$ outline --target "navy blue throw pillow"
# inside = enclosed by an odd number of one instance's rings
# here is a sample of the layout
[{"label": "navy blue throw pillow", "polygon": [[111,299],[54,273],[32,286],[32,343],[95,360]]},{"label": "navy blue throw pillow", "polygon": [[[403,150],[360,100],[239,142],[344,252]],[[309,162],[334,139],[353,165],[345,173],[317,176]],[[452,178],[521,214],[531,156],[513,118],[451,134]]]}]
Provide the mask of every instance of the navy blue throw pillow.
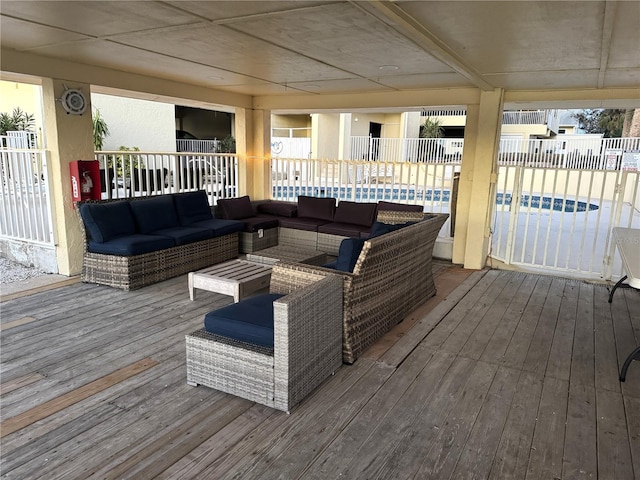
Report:
[{"label": "navy blue throw pillow", "polygon": [[364,244],[365,239],[359,238],[347,238],[342,241],[340,245],[337,259],[335,269],[340,271],[349,272],[353,272],[356,263]]}]

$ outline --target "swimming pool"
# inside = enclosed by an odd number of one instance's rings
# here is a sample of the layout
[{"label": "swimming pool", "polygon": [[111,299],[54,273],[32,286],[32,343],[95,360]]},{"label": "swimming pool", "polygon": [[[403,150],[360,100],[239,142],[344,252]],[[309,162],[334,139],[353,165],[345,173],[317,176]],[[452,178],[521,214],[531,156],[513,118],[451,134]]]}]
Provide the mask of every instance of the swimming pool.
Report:
[{"label": "swimming pool", "polygon": [[[520,206],[526,208],[552,210],[562,212],[585,212],[599,209],[598,205],[575,200],[558,198],[546,196],[533,195],[523,194],[520,202]],[[499,192],[496,199],[496,203],[500,205],[510,206],[512,202],[512,194],[508,193],[506,194]]]},{"label": "swimming pool", "polygon": [[[290,200],[302,195],[318,197],[332,197],[340,200],[369,201],[404,201],[437,202],[449,203],[451,199],[451,192],[447,189],[426,189],[426,190],[402,187],[397,188],[387,187],[356,187],[346,186],[281,186],[273,186],[273,199],[280,200]],[[598,205],[581,201],[544,196],[523,194],[521,199],[520,206],[526,208],[550,210],[562,212],[584,212],[588,210],[598,210]],[[512,193],[497,192],[496,201],[498,205],[510,206],[512,202]]]},{"label": "swimming pool", "polygon": [[429,202],[433,201],[438,202],[450,202],[450,190],[433,190],[429,189],[425,190],[408,188],[374,187],[355,187],[355,192],[353,187],[347,186],[273,186],[273,198],[279,200],[296,198],[300,195],[319,197],[332,197],[341,200],[370,201],[376,201],[380,200],[389,201],[397,201],[404,200]]}]

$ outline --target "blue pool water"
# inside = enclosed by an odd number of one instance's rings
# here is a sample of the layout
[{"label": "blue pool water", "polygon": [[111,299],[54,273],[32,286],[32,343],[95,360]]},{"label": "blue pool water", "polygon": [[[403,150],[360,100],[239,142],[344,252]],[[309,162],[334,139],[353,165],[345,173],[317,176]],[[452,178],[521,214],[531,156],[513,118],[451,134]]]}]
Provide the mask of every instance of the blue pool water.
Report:
[{"label": "blue pool water", "polygon": [[273,189],[273,199],[287,199],[295,198],[299,195],[303,195],[319,197],[332,197],[341,200],[370,201],[382,200],[387,201],[412,200],[418,200],[428,202],[435,201],[450,202],[450,190],[419,190],[403,188],[379,187],[355,187],[355,196],[352,196],[354,187],[342,187],[332,186],[328,187],[310,186],[275,186]]},{"label": "blue pool water", "polygon": [[[388,201],[404,201],[402,200],[429,202],[450,202],[451,192],[447,189],[433,189],[420,190],[404,188],[378,187],[355,187],[355,193],[352,186],[331,186],[327,187],[315,186],[273,186],[273,198],[281,200],[293,199],[300,195],[319,197],[332,197],[340,200],[371,201],[383,200]],[[598,205],[573,200],[544,196],[523,194],[520,207],[569,212],[584,212],[588,210],[598,210]],[[512,202],[512,194],[499,192],[496,199],[498,205],[510,206]]]},{"label": "blue pool water", "polygon": [[[540,197],[541,196],[523,194],[520,203],[520,207],[539,209],[551,210],[563,212],[584,212],[588,210],[598,210],[598,205],[574,200],[550,197],[546,196]],[[512,202],[512,196],[509,192],[507,194],[497,193],[496,204],[509,206]]]}]

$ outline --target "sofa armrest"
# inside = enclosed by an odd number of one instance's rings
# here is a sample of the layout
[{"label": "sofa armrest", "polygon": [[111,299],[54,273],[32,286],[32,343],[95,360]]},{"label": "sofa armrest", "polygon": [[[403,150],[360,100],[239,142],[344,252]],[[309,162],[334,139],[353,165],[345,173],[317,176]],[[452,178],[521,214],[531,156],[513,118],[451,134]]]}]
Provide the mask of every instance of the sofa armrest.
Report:
[{"label": "sofa armrest", "polygon": [[337,275],[328,275],[292,292],[274,302],[274,398],[275,408],[288,411],[299,402],[342,365],[342,279]]},{"label": "sofa armrest", "polygon": [[288,294],[298,289],[314,283],[321,279],[332,275],[343,279],[353,277],[352,273],[337,271],[333,269],[292,262],[281,262],[277,263],[273,266],[270,287],[270,292],[275,293]]}]

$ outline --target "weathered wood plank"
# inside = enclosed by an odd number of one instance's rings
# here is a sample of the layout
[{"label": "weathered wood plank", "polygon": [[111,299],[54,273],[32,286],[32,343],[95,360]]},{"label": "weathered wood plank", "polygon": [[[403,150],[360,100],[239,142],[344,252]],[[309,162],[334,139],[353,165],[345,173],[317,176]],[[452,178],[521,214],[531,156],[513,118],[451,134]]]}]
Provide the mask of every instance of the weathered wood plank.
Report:
[{"label": "weathered wood plank", "polygon": [[608,297],[608,291],[602,287],[594,289],[594,339],[595,361],[594,383],[596,387],[619,392],[620,387],[616,346],[616,342],[610,305],[607,301]]},{"label": "weathered wood plank", "polygon": [[563,290],[564,292],[565,281],[561,279],[553,279],[536,327],[534,334],[528,348],[527,355],[523,364],[524,370],[536,373],[543,373],[546,369],[550,350],[560,309]]},{"label": "weathered wood plank", "polygon": [[570,376],[571,368],[571,361],[573,353],[574,337],[577,310],[579,287],[579,283],[572,281],[566,281],[556,325],[550,350],[547,365],[546,375],[568,381]]},{"label": "weathered wood plank", "polygon": [[339,478],[351,462],[366,462],[371,453],[377,451],[374,446],[382,441],[390,447],[406,431],[410,429],[416,418],[434,390],[434,386],[439,384],[455,357],[445,352],[439,352],[433,355],[423,346],[419,346],[401,367],[384,385],[366,406],[327,448],[319,455],[302,476],[309,479]]},{"label": "weathered wood plank", "polygon": [[353,419],[372,398],[396,370],[378,361],[369,371],[368,375],[359,380],[352,390],[346,391],[334,408],[328,409],[319,416],[315,414],[299,418],[289,431],[286,439],[280,439],[269,442],[268,449],[262,457],[252,464],[250,470],[243,469],[229,472],[229,478],[236,478],[245,480],[256,479],[296,478],[308,463],[313,462],[319,453],[325,449]]},{"label": "weathered wood plank", "polygon": [[405,335],[396,342],[379,360],[393,366],[398,366],[410,353],[414,349],[423,341],[442,320],[446,316],[456,307],[459,303],[477,284],[487,271],[483,270],[474,272],[465,279],[454,291],[449,294],[431,311],[420,320],[416,324],[411,330],[410,335]]},{"label": "weathered wood plank", "polygon": [[[297,422],[303,422],[305,427],[312,424],[315,428],[323,426],[317,422],[327,410],[342,408],[340,398],[361,383],[361,379],[367,377],[371,371],[378,375],[391,373],[388,368],[381,371],[376,368],[379,364],[369,359],[360,358],[354,365],[344,366],[326,383],[326,387],[317,390],[295,410],[288,416],[280,412],[272,416],[249,436],[244,438],[232,450],[227,452],[201,472],[202,478],[231,478],[235,475],[240,479],[244,471],[248,471],[268,453],[272,442],[287,442],[290,431],[300,434]],[[312,439],[312,435],[303,435],[304,441]]]},{"label": "weathered wood plank", "polygon": [[0,396],[5,395],[13,391],[28,385],[30,385],[41,380],[45,378],[44,376],[39,373],[34,372],[11,380],[0,384]]},{"label": "weathered wood plank", "polygon": [[465,479],[487,478],[491,470],[493,459],[497,451],[504,427],[516,389],[520,371],[503,367],[499,367],[491,387],[469,436],[464,445],[463,451],[451,478]]},{"label": "weathered wood plank", "polygon": [[480,358],[482,361],[498,363],[504,363],[504,359],[505,355],[517,328],[526,309],[532,294],[534,293],[539,277],[535,275],[526,275],[518,290],[514,294],[508,308],[500,320],[500,322],[488,342]]},{"label": "weathered wood plank", "polygon": [[[626,420],[626,428],[628,432],[628,436],[629,440],[633,470],[637,478],[640,468],[640,398],[631,396],[625,396],[624,401]],[[626,443],[624,439],[620,440],[624,443]],[[615,478],[626,478],[621,476]]]},{"label": "weathered wood plank", "polygon": [[495,280],[482,296],[475,302],[475,304],[462,321],[456,326],[454,330],[443,343],[441,348],[456,354],[460,352],[487,313],[491,309],[495,302],[502,302],[500,294],[504,288],[508,288],[510,284],[509,277],[504,272],[499,274]]},{"label": "weathered wood plank", "polygon": [[528,351],[539,321],[552,281],[551,277],[539,277],[519,321],[502,359],[502,363],[513,368],[521,368],[526,358]]},{"label": "weathered wood plank", "polygon": [[595,290],[594,285],[583,283],[579,285],[579,294],[575,322],[575,326],[572,357],[571,362],[570,380],[572,385],[583,385],[595,387],[595,345],[594,332],[595,328],[594,323],[594,296]]},{"label": "weathered wood plank", "polygon": [[125,379],[137,374],[158,364],[150,359],[144,359],[129,366],[116,371],[75,390],[67,394],[42,404],[14,417],[6,419],[0,423],[0,437],[4,437],[26,426],[53,414],[100,391],[108,388]]},{"label": "weathered wood plank", "polygon": [[[472,376],[466,386],[465,391],[461,394],[446,421],[440,429],[437,436],[432,443],[428,445],[426,454],[420,466],[415,475],[418,478],[449,478],[454,470],[459,459],[463,452],[462,448],[465,444],[472,429],[496,375],[498,366],[481,362],[477,362]],[[389,472],[383,472],[383,478],[405,478],[401,472]]]},{"label": "weathered wood plank", "polygon": [[29,316],[27,317],[23,317],[10,322],[0,324],[0,331],[6,331],[12,328],[13,328],[31,323],[37,320],[36,319],[36,318]]},{"label": "weathered wood plank", "polygon": [[[487,296],[488,289],[492,287],[498,291],[502,288],[499,284],[497,287],[493,285],[501,279],[499,272],[491,270],[486,273],[475,286],[453,309],[447,316],[447,321],[439,323],[429,334],[424,340],[426,345],[439,348],[446,342],[450,342],[449,337],[455,334],[459,326],[465,325],[465,321],[483,309],[489,308],[483,301],[483,298]],[[459,348],[451,352],[456,354]],[[470,327],[465,326],[466,330]],[[468,338],[468,334],[464,339]]]},{"label": "weathered wood plank", "polygon": [[190,480],[196,478],[202,478],[202,471],[216,460],[221,457],[247,436],[249,436],[272,416],[278,414],[274,409],[261,405],[256,404],[240,415],[218,432],[162,472],[156,475],[156,480]]},{"label": "weathered wood plank", "polygon": [[490,480],[519,480],[525,478],[529,460],[534,431],[542,390],[542,375],[526,372],[522,372],[518,382],[517,389],[512,402],[507,419],[493,463],[489,477]]},{"label": "weathered wood plank", "polygon": [[563,453],[565,434],[566,413],[568,398],[568,382],[563,380],[550,377],[545,377],[543,387],[534,434],[526,477],[528,479],[547,479],[562,478]]},{"label": "weathered wood plank", "polygon": [[34,288],[13,293],[0,295],[0,303],[8,302],[20,298],[37,293],[40,293],[48,291],[59,288],[63,286],[72,285],[80,282],[80,276],[70,277],[70,278],[59,281],[54,284],[44,285],[39,286]]},{"label": "weathered wood plank", "polygon": [[[452,399],[457,398],[475,373],[473,360],[458,357],[446,371],[441,381],[433,385],[416,385],[411,397],[407,399],[407,403],[403,402],[395,409],[400,421],[395,429],[391,419],[380,426],[372,436],[363,443],[348,465],[340,470],[333,478],[385,478],[386,472],[402,472],[408,479],[418,469],[424,457],[426,446],[433,442],[455,403]],[[447,361],[453,356],[446,352],[438,352],[433,356]],[[427,388],[429,394],[420,397],[418,393]]]},{"label": "weathered wood plank", "polygon": [[598,478],[597,451],[596,440],[597,436],[596,421],[596,398],[594,386],[581,384],[570,384],[569,393],[563,463],[562,470],[562,478],[573,479],[593,479]]},{"label": "weathered wood plank", "polygon": [[635,479],[629,439],[631,429],[627,430],[627,420],[625,416],[625,408],[622,395],[618,392],[614,392],[603,389],[596,389],[596,402],[597,450],[598,472],[599,478],[626,479]]}]

